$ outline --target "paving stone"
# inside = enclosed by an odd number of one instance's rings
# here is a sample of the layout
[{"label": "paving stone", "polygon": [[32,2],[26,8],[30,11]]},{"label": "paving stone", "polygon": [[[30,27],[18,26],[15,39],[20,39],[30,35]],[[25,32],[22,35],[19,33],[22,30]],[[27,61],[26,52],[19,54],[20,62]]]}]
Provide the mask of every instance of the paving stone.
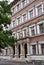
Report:
[{"label": "paving stone", "polygon": [[7,60],[0,59],[0,65],[44,65],[44,61],[38,61],[26,62],[18,62]]}]

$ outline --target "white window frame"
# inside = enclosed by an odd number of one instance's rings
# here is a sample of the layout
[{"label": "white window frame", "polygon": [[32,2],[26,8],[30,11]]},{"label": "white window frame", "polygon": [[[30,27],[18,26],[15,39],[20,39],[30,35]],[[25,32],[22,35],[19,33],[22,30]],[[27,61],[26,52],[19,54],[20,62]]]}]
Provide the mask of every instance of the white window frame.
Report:
[{"label": "white window frame", "polygon": [[[26,6],[27,3],[26,3],[26,0],[25,0],[25,6],[23,7],[23,3],[21,2],[22,8],[24,8]],[[21,0],[22,1],[22,0]]]},{"label": "white window frame", "polygon": [[21,32],[21,30],[18,30],[17,33],[17,39],[19,39],[18,31],[19,32]]},{"label": "white window frame", "polygon": [[[37,23],[37,31],[38,29],[37,33],[40,34],[39,24],[44,23],[44,20],[43,20]],[[42,33],[41,32],[41,34],[42,34]]]},{"label": "white window frame", "polygon": [[22,14],[22,23],[24,23],[23,19],[23,15],[26,14],[26,19],[25,23],[27,20],[27,12],[26,12]]},{"label": "white window frame", "polygon": [[35,16],[34,11],[34,7],[28,10],[28,18],[30,21],[30,15],[29,11],[33,10],[33,18]]},{"label": "white window frame", "polygon": [[18,5],[17,6],[19,5],[19,9],[18,11],[18,7],[17,9],[17,12],[20,11],[20,4],[16,4]]},{"label": "white window frame", "polygon": [[17,37],[16,32],[13,32],[12,35],[14,35],[15,33],[15,37]]},{"label": "white window frame", "polygon": [[[28,27],[24,28],[22,29],[23,37],[25,37],[24,33],[25,28],[26,29],[26,35],[27,37]],[[29,33],[28,32],[28,34],[29,34]]]},{"label": "white window frame", "polygon": [[13,25],[13,21],[15,21],[15,26],[14,25],[13,28],[16,27],[17,25],[17,20],[15,19],[12,20],[12,25]]},{"label": "white window frame", "polygon": [[38,15],[37,8],[40,4],[42,7],[42,14],[44,12],[43,9],[43,3],[42,2],[36,5],[36,15]]},{"label": "white window frame", "polygon": [[19,26],[21,23],[21,16],[18,16],[17,19],[17,26],[18,24],[18,18],[20,18],[20,22]]},{"label": "white window frame", "polygon": [[34,24],[30,26],[29,27],[29,35],[32,36],[31,32],[31,27],[35,26],[34,27],[35,35],[32,35],[35,36],[36,34],[36,25]]}]

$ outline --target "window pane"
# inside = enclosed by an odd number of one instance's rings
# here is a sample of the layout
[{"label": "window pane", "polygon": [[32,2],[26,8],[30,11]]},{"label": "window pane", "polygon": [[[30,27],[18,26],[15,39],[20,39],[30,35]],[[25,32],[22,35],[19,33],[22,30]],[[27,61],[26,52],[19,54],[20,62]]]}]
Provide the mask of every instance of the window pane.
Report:
[{"label": "window pane", "polygon": [[31,19],[32,19],[34,14],[32,9],[30,12],[29,10],[30,18]]},{"label": "window pane", "polygon": [[22,0],[22,4],[24,8],[25,7],[26,1],[27,0]]},{"label": "window pane", "polygon": [[17,6],[17,11],[19,11],[20,7],[19,3]]},{"label": "window pane", "polygon": [[20,23],[20,16],[18,19],[18,26]]},{"label": "window pane", "polygon": [[40,32],[40,33],[44,33],[44,27],[43,23],[41,24],[39,24]]},{"label": "window pane", "polygon": [[15,19],[13,22],[13,27],[17,26],[16,25]]},{"label": "window pane", "polygon": [[26,37],[26,28],[24,31],[24,37]]},{"label": "window pane", "polygon": [[29,3],[33,2],[35,0],[29,0]]},{"label": "window pane", "polygon": [[33,56],[34,55],[36,54],[36,45],[32,45]]},{"label": "window pane", "polygon": [[38,15],[40,15],[42,14],[42,5],[40,5],[37,7]]},{"label": "window pane", "polygon": [[26,14],[24,14],[23,17],[23,22],[27,21],[26,20]]},{"label": "window pane", "polygon": [[41,49],[43,55],[44,53],[44,44],[41,44]]},{"label": "window pane", "polygon": [[32,36],[35,35],[35,31],[34,27],[35,26],[31,27],[31,34]]}]

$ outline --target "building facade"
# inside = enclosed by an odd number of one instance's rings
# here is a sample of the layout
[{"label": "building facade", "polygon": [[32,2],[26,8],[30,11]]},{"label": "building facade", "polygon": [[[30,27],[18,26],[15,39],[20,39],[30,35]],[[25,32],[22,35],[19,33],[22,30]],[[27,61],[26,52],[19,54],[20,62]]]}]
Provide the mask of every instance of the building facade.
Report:
[{"label": "building facade", "polygon": [[[44,60],[44,0],[16,0],[16,2],[13,1],[12,3],[13,5],[11,9],[12,11],[11,19],[12,19],[10,26],[10,28],[13,32],[13,34],[18,40],[16,44],[15,45],[14,58],[24,59],[31,60]],[[10,52],[9,56],[11,54]]]}]

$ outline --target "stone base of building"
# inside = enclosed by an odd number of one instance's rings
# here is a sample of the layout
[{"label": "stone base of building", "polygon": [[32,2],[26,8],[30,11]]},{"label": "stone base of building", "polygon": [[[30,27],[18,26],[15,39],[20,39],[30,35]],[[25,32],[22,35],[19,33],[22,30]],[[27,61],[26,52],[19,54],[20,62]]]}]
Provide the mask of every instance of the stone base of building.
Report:
[{"label": "stone base of building", "polygon": [[39,61],[37,60],[44,61],[44,55],[40,55],[39,57],[39,55],[37,56],[33,55],[35,56],[29,56],[28,54],[27,58],[24,58],[21,54],[21,57],[20,58],[16,57],[18,58],[14,57],[15,58],[8,56],[0,56],[0,59],[4,59],[11,60],[18,62],[32,62],[30,61],[34,60],[37,61],[35,60]]}]

